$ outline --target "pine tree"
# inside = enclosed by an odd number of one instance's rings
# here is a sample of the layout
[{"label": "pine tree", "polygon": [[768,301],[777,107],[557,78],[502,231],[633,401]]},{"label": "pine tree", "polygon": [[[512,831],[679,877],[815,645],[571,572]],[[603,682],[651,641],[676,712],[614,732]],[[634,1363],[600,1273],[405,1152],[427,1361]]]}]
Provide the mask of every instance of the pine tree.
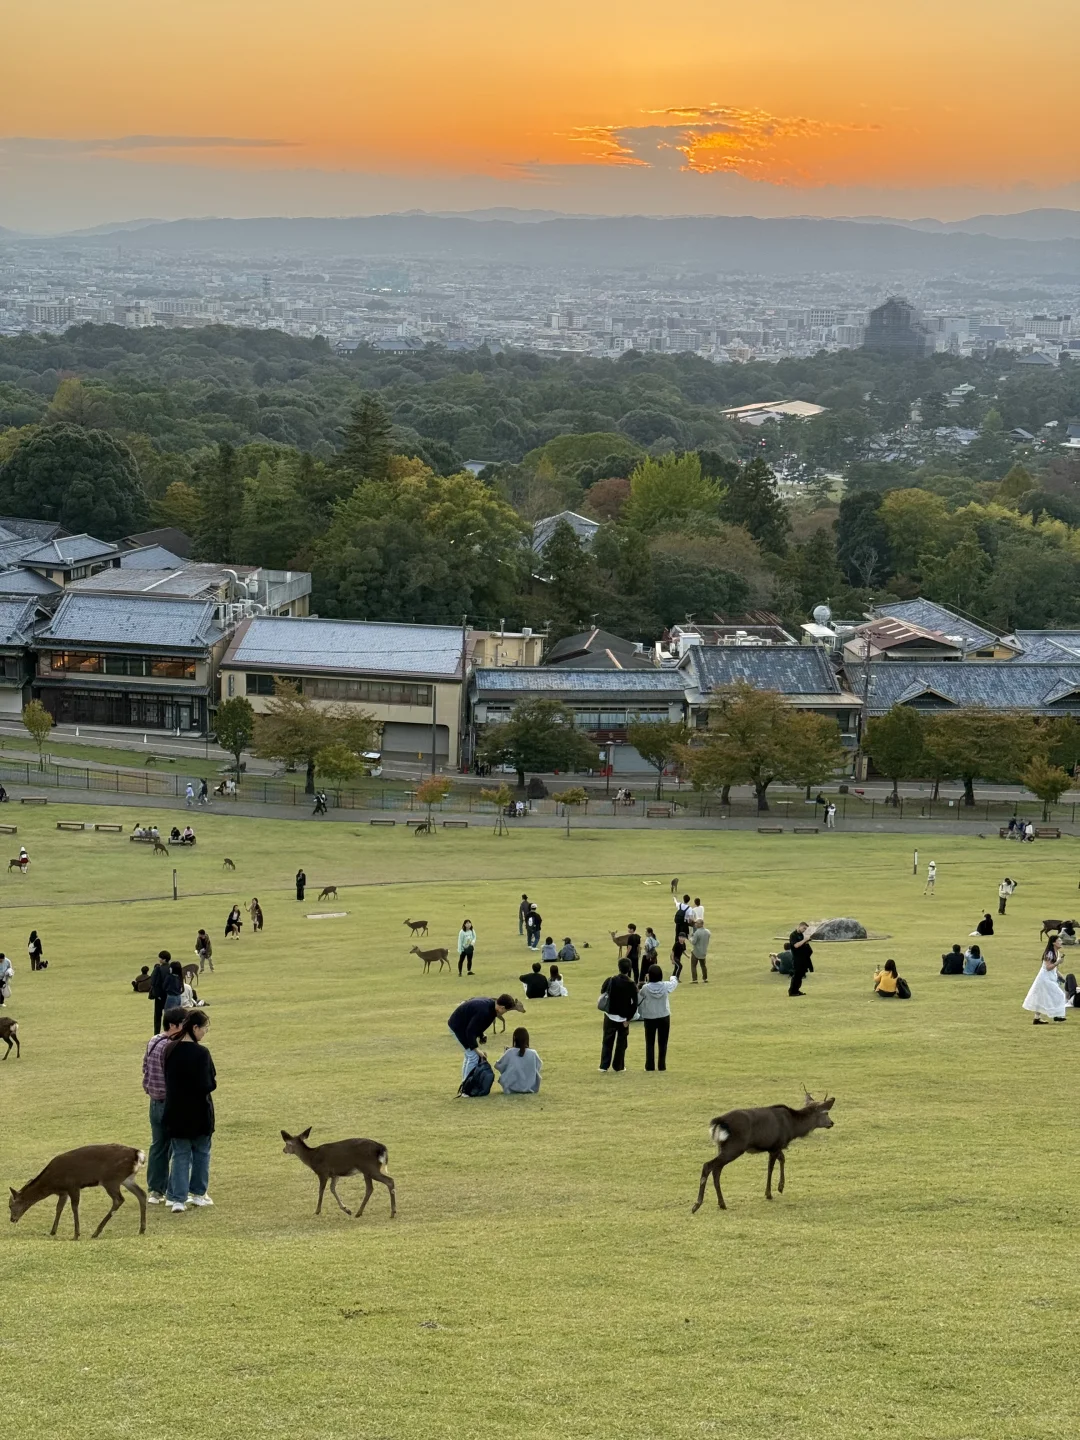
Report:
[{"label": "pine tree", "polygon": [[775,477],[767,462],[760,456],[747,463],[736,476],[729,480],[720,505],[721,518],[730,523],[743,526],[766,550],[783,555],[787,546],[789,524],[786,512],[777,492]]},{"label": "pine tree", "polygon": [[339,466],[355,477],[357,481],[387,481],[391,452],[391,421],[384,407],[377,397],[365,392],[354,406],[344,433],[344,444],[338,459]]},{"label": "pine tree", "polygon": [[237,455],[233,445],[220,441],[216,455],[204,472],[199,491],[201,513],[196,539],[197,559],[229,564],[242,558],[236,553],[244,497],[243,482]]}]

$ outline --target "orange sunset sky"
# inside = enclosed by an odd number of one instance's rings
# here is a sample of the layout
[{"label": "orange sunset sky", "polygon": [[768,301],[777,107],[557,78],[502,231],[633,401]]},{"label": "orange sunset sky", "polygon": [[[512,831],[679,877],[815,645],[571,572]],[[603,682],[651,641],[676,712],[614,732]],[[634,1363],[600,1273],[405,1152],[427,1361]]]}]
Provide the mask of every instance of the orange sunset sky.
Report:
[{"label": "orange sunset sky", "polygon": [[452,209],[504,205],[583,212],[938,215],[942,218],[1050,204],[1080,207],[1080,135],[1072,73],[1076,0],[776,0],[764,7],[696,0],[675,6],[590,0],[413,0],[407,5],[349,0],[190,0],[159,6],[140,0],[7,0],[4,28],[5,74],[0,96],[0,226],[48,229],[149,215],[362,213],[413,207]]}]

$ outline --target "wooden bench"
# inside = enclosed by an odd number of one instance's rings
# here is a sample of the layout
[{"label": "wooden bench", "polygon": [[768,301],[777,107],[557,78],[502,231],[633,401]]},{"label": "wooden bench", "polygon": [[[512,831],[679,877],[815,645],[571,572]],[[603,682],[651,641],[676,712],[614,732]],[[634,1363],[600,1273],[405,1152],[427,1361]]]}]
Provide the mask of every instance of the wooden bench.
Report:
[{"label": "wooden bench", "polygon": [[443,828],[468,828],[469,822],[465,820],[443,820],[442,823]]},{"label": "wooden bench", "polygon": [[1036,838],[1056,839],[1061,838],[1061,830],[1054,827],[1036,827],[1035,832]]},{"label": "wooden bench", "polygon": [[796,826],[794,829],[794,834],[813,834],[815,835],[819,833],[819,827],[800,827]]},{"label": "wooden bench", "polygon": [[86,828],[83,822],[61,821],[63,822],[56,822],[56,829],[62,831],[82,831]]},{"label": "wooden bench", "polygon": [[765,834],[784,834],[783,827],[779,826],[766,826],[764,827],[758,827],[758,833]]},{"label": "wooden bench", "polygon": [[98,832],[117,833],[123,833],[123,824],[101,823],[95,823],[93,829]]},{"label": "wooden bench", "polygon": [[0,825],[0,833],[11,834],[16,834],[18,829],[17,825],[9,824]]},{"label": "wooden bench", "polygon": [[420,819],[409,819],[405,822],[407,827],[426,826],[428,825],[428,821],[422,818]]},{"label": "wooden bench", "polygon": [[137,835],[133,834],[129,836],[129,840],[133,843],[148,843],[153,844],[155,840],[155,837],[147,835]]},{"label": "wooden bench", "polygon": [[653,805],[646,808],[646,818],[672,818],[672,807],[669,805]]},{"label": "wooden bench", "polygon": [[999,827],[999,838],[1007,838],[1012,833],[1016,831],[1010,832],[1007,827]]},{"label": "wooden bench", "polygon": [[369,824],[373,826],[396,826],[396,820],[391,818],[384,819],[382,818],[373,818],[369,820]]},{"label": "wooden bench", "polygon": [[20,798],[20,804],[35,804],[46,805],[49,798],[41,796],[24,796]]}]

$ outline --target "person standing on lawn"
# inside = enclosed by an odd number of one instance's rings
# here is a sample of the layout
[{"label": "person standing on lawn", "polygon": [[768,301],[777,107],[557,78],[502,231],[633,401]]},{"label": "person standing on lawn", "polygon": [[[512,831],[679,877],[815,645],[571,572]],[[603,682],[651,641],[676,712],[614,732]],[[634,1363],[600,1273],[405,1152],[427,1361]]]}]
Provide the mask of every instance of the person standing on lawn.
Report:
[{"label": "person standing on lawn", "polygon": [[600,993],[607,996],[607,1008],[604,1015],[602,1045],[599,1071],[606,1072],[610,1069],[623,1073],[631,1020],[638,1006],[638,993],[635,979],[631,978],[631,962],[628,956],[618,960],[618,972],[603,982]]},{"label": "person standing on lawn", "polygon": [[691,964],[692,984],[698,984],[697,974],[699,965],[703,983],[708,984],[707,963],[708,948],[711,938],[711,933],[702,922],[693,932],[691,939]]},{"label": "person standing on lawn", "polygon": [[305,897],[305,892],[307,880],[306,874],[302,867],[297,872],[295,877],[296,897],[297,901],[302,902]]},{"label": "person standing on lawn", "polygon": [[160,1033],[163,1015],[166,1008],[166,1001],[170,973],[171,953],[166,950],[159,952],[157,961],[151,973],[148,994],[154,1005],[154,1035]]},{"label": "person standing on lawn", "polygon": [[142,1086],[149,1099],[149,1115],[151,1142],[147,1155],[146,1179],[149,1203],[158,1204],[164,1201],[169,1179],[170,1142],[163,1127],[163,1116],[166,1098],[166,1088],[164,1074],[164,1057],[166,1044],[181,1030],[186,1011],[179,1007],[172,1007],[163,1014],[163,1030],[147,1043],[142,1070]]},{"label": "person standing on lawn", "polygon": [[470,977],[473,973],[473,963],[476,935],[470,919],[465,919],[459,932],[458,941],[458,973],[460,978],[464,967],[467,963],[467,973]]},{"label": "person standing on lawn", "polygon": [[209,1028],[209,1019],[204,1011],[194,1009],[185,1011],[179,1032],[170,1039],[165,1050],[163,1065],[166,1095],[161,1124],[171,1144],[170,1170],[166,1197],[172,1213],[182,1213],[189,1204],[199,1207],[213,1206],[213,1201],[207,1193],[212,1139],[215,1127],[215,1114],[212,1094],[216,1087],[216,1072],[210,1053],[202,1043]]},{"label": "person standing on lawn", "polygon": [[539,944],[542,922],[542,917],[533,903],[529,908],[529,912],[526,918],[527,941],[529,948],[536,949]]},{"label": "person standing on lawn", "polygon": [[[652,1072],[655,1068],[665,1072],[670,1026],[670,995],[678,986],[679,982],[676,976],[665,982],[660,965],[652,965],[647,973],[646,981],[640,989],[638,1003],[638,1012],[644,1022],[645,1032],[645,1071]],[[658,1052],[654,1064],[654,1045]]]},{"label": "person standing on lawn", "polygon": [[519,936],[523,936],[526,932],[528,916],[531,908],[527,894],[522,893],[518,909]]},{"label": "person standing on lawn", "polygon": [[803,921],[790,933],[788,945],[793,957],[793,966],[788,994],[792,997],[799,997],[805,994],[801,987],[805,974],[813,972],[812,957],[812,947],[808,938],[809,923]]}]

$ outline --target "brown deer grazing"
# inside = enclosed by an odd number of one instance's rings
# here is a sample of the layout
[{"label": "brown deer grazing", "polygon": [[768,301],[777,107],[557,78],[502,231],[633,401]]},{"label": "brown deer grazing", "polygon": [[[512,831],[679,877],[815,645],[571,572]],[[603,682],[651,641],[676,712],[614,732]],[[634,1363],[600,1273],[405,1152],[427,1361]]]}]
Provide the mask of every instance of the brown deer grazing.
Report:
[{"label": "brown deer grazing", "polygon": [[349,1139],[311,1147],[306,1143],[311,1131],[311,1126],[294,1137],[281,1129],[281,1134],[285,1144],[283,1153],[295,1155],[319,1177],[319,1192],[315,1215],[321,1214],[324,1192],[328,1181],[332,1195],[346,1215],[352,1214],[341,1200],[336,1187],[337,1179],[361,1173],[365,1180],[365,1196],[356,1213],[357,1218],[361,1217],[373,1191],[373,1181],[387,1185],[390,1198],[391,1218],[396,1218],[396,1195],[394,1179],[384,1172],[388,1156],[386,1147],[371,1139]]},{"label": "brown deer grazing", "polygon": [[612,940],[618,947],[618,958],[622,958],[626,947],[628,945],[631,938],[630,934],[615,935],[615,932],[609,932]]},{"label": "brown deer grazing", "polygon": [[410,952],[418,955],[423,962],[423,970],[426,974],[433,963],[438,962],[440,974],[443,965],[450,969],[450,964],[448,956],[448,950],[444,948],[433,949],[424,951],[413,945]]},{"label": "brown deer grazing", "polygon": [[13,1045],[16,1050],[17,1059],[21,1058],[21,1047],[18,1032],[18,1023],[14,1018],[0,1017],[0,1041],[6,1042],[7,1048],[4,1056],[4,1060],[8,1059]]},{"label": "brown deer grazing", "polygon": [[230,857],[224,857],[222,869],[224,870],[236,871],[236,867],[235,863]]},{"label": "brown deer grazing", "polygon": [[19,1191],[11,1187],[9,1205],[11,1222],[15,1223],[27,1209],[46,1197],[59,1196],[50,1235],[55,1236],[65,1202],[70,1201],[74,1222],[74,1239],[80,1239],[79,1204],[81,1190],[100,1185],[111,1196],[112,1206],[91,1236],[97,1238],[113,1215],[124,1202],[123,1187],[136,1196],[140,1207],[140,1235],[146,1230],[146,1194],[133,1178],[146,1159],[143,1151],[119,1144],[88,1145],[59,1155]]},{"label": "brown deer grazing", "polygon": [[336,900],[338,894],[336,885],[326,885],[320,892],[318,898],[320,901],[332,898]]},{"label": "brown deer grazing", "polygon": [[152,853],[156,855],[160,854],[168,856],[170,853],[168,846],[159,839],[155,839],[153,845]]},{"label": "brown deer grazing", "polygon": [[833,1128],[830,1112],[835,1102],[835,1096],[818,1102],[807,1092],[803,1108],[796,1109],[783,1105],[734,1110],[712,1120],[709,1133],[719,1149],[717,1157],[703,1166],[698,1196],[691,1213],[695,1213],[701,1207],[710,1173],[715,1186],[719,1208],[726,1209],[720,1186],[720,1171],[744,1153],[768,1153],[769,1159],[765,1199],[772,1200],[771,1181],[774,1167],[778,1161],[780,1168],[779,1193],[784,1191],[785,1149],[794,1140],[805,1136],[817,1128]]},{"label": "brown deer grazing", "polygon": [[416,920],[406,919],[403,923],[410,929],[414,937],[418,934],[428,935],[428,920]]}]

